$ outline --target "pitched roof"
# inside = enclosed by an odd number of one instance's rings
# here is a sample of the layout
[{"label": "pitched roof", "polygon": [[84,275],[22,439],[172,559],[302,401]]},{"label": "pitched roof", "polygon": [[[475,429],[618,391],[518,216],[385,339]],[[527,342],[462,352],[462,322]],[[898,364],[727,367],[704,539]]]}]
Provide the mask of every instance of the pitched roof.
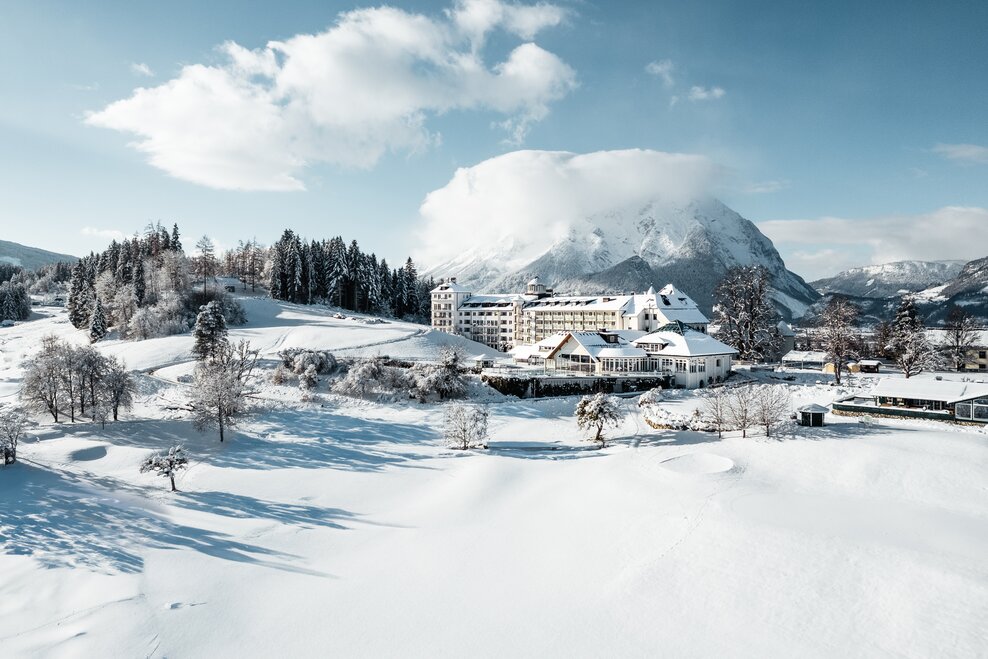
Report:
[{"label": "pitched roof", "polygon": [[433,293],[442,292],[467,293],[472,291],[468,288],[455,282],[442,282],[429,292]]},{"label": "pitched roof", "polygon": [[681,322],[677,321],[632,342],[635,346],[654,345],[662,346],[658,351],[648,353],[674,357],[725,355],[737,354],[736,350],[711,336],[688,327]]},{"label": "pitched roof", "polygon": [[912,377],[913,378],[885,378],[879,381],[870,393],[874,396],[920,400],[939,401],[949,403],[981,397],[988,397],[988,384]]}]

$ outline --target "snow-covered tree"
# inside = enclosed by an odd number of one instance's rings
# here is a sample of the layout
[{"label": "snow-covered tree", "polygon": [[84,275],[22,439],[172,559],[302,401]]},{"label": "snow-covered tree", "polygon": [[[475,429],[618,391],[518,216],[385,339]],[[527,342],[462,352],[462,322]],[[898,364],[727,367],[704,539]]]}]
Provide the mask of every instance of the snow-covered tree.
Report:
[{"label": "snow-covered tree", "polygon": [[97,296],[90,321],[89,334],[91,342],[97,342],[103,338],[107,333],[107,320],[105,310],[99,297]]},{"label": "snow-covered tree", "polygon": [[257,360],[257,351],[251,350],[249,342],[243,341],[234,346],[224,340],[211,359],[199,362],[195,369],[191,407],[193,414],[193,426],[201,432],[213,428],[218,429],[220,441],[224,441],[226,428],[235,426],[248,409],[247,384]]},{"label": "snow-covered tree", "polygon": [[729,429],[732,418],[728,390],[722,387],[704,390],[701,394],[701,405],[699,409],[702,418],[716,429],[719,438],[722,438],[724,429]]},{"label": "snow-covered tree", "polygon": [[602,434],[606,426],[617,427],[623,415],[618,398],[602,393],[593,395],[584,396],[578,403],[575,410],[578,428],[588,430],[593,434],[591,441],[598,442],[602,448],[606,445],[606,437]]},{"label": "snow-covered tree", "polygon": [[754,386],[736,386],[727,393],[728,416],[731,426],[742,431],[742,436],[746,437],[747,430],[756,423],[756,395]]},{"label": "snow-covered tree", "polygon": [[925,331],[920,331],[904,334],[898,337],[896,342],[897,354],[895,362],[906,378],[916,375],[928,370],[934,370],[943,366],[942,357],[936,348],[928,338]]},{"label": "snow-covered tree", "polygon": [[208,360],[215,356],[226,342],[227,328],[222,306],[220,302],[214,300],[201,307],[197,316],[193,332],[194,343],[192,351],[199,360]]},{"label": "snow-covered tree", "polygon": [[23,411],[15,407],[0,409],[0,454],[3,460],[3,464],[7,465],[16,462],[18,445],[25,432],[27,424],[27,418]]},{"label": "snow-covered tree", "polygon": [[88,281],[85,262],[81,259],[73,268],[67,305],[70,323],[78,329],[83,329],[88,327],[93,299],[93,292]]},{"label": "snow-covered tree", "polygon": [[136,392],[136,386],[133,377],[119,358],[110,358],[103,379],[103,384],[105,395],[105,403],[111,412],[114,421],[118,420],[120,411],[130,409],[133,405],[133,398]]},{"label": "snow-covered tree", "polygon": [[762,266],[737,266],[729,269],[715,289],[716,302],[714,310],[718,327],[717,337],[738,350],[739,359],[747,361],[763,361],[777,352],[781,341],[777,328],[778,316],[770,301],[770,277],[767,269]]},{"label": "snow-covered tree", "polygon": [[465,380],[462,352],[453,347],[447,346],[441,350],[438,362],[432,365],[425,365],[415,371],[415,393],[420,400],[424,400],[434,392],[441,400],[459,398],[465,395],[467,385]]},{"label": "snow-covered tree", "polygon": [[856,347],[858,339],[854,326],[858,313],[858,308],[845,299],[840,297],[834,297],[822,314],[822,346],[834,368],[835,381],[840,386],[842,374],[851,360],[858,357]]},{"label": "snow-covered tree", "polygon": [[771,436],[772,430],[778,426],[790,416],[792,411],[792,403],[790,393],[785,385],[767,384],[752,388],[754,397],[753,414],[753,421],[765,430],[766,436]]},{"label": "snow-covered tree", "polygon": [[218,264],[215,253],[215,247],[212,241],[208,236],[204,235],[196,244],[196,248],[198,253],[194,260],[195,273],[197,277],[202,277],[203,283],[203,294],[205,294],[207,283],[210,278],[215,278],[218,268]]},{"label": "snow-covered tree", "polygon": [[61,350],[62,344],[55,336],[43,337],[41,351],[29,361],[22,386],[21,397],[24,404],[30,409],[51,414],[54,421],[58,423],[60,414],[66,402],[63,387]]},{"label": "snow-covered tree", "polygon": [[160,476],[169,478],[172,492],[178,491],[175,484],[175,477],[178,472],[188,467],[188,458],[183,446],[172,446],[167,452],[158,453],[147,457],[142,463],[140,469],[141,473],[152,472]]},{"label": "snow-covered tree", "polygon": [[489,412],[484,406],[458,404],[450,404],[444,409],[443,434],[446,445],[452,448],[463,450],[474,448],[487,448]]},{"label": "snow-covered tree", "polygon": [[971,361],[970,349],[977,344],[979,335],[975,318],[961,307],[954,305],[948,313],[944,326],[945,334],[941,347],[947,359],[955,370],[963,370]]}]

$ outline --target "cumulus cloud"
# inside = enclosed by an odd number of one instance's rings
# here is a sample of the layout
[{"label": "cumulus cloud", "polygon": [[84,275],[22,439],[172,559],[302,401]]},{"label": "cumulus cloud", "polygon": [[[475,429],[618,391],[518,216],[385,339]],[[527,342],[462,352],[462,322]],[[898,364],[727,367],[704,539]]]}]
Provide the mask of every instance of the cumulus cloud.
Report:
[{"label": "cumulus cloud", "polygon": [[131,63],[130,68],[131,72],[136,75],[146,77],[153,77],[154,73],[150,67],[145,63]]},{"label": "cumulus cloud", "polygon": [[675,68],[674,63],[668,59],[653,61],[646,65],[645,70],[649,74],[657,77],[662,80],[663,84],[666,88],[671,88],[676,83],[673,74]]},{"label": "cumulus cloud", "polygon": [[[254,50],[229,41],[219,48],[221,63],[185,65],[178,77],[154,87],[138,88],[131,96],[87,115],[87,123],[137,135],[133,147],[146,154],[151,164],[180,179],[219,189],[260,190],[303,190],[300,174],[307,166],[323,163],[352,167],[371,167],[387,151],[415,152],[436,143],[439,136],[428,128],[429,118],[459,109],[499,113],[512,139],[522,140],[532,124],[546,117],[552,104],[576,87],[576,72],[558,57],[530,41],[540,30],[563,22],[565,11],[547,3],[525,6],[493,0],[460,0],[440,16],[432,17],[387,6],[341,13],[335,25],[318,34],[301,34]],[[512,49],[502,61],[489,65],[481,57],[486,39],[497,30],[526,41]]]},{"label": "cumulus cloud", "polygon": [[810,220],[776,220],[760,222],[758,226],[777,246],[791,269],[811,279],[831,275],[847,267],[907,260],[969,260],[985,257],[985,247],[988,243],[988,208],[948,206],[929,213],[913,215],[894,215],[863,219],[828,217]]},{"label": "cumulus cloud", "polygon": [[950,144],[938,143],[933,147],[933,151],[946,159],[967,164],[984,164],[988,163],[988,147],[972,144]]},{"label": "cumulus cloud", "polygon": [[711,87],[709,88],[695,85],[691,87],[688,96],[688,100],[695,102],[699,101],[716,100],[723,97],[727,94],[724,89],[720,87]]},{"label": "cumulus cloud", "polygon": [[415,258],[432,267],[455,259],[471,248],[482,257],[485,250],[494,253],[509,248],[512,254],[510,266],[521,266],[537,257],[584,218],[622,208],[636,208],[657,200],[673,204],[689,201],[705,194],[719,176],[719,169],[704,156],[635,149],[582,154],[529,150],[517,151],[486,160],[475,166],[458,169],[447,185],[427,195],[420,209],[423,226],[419,233],[420,245]]}]

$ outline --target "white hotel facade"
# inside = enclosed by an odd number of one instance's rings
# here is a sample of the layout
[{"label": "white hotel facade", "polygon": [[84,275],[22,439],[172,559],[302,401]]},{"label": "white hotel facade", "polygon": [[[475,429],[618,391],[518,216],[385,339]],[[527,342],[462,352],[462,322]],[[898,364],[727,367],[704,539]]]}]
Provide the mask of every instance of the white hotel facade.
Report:
[{"label": "white hotel facade", "polygon": [[701,333],[706,333],[709,320],[701,313],[693,300],[670,284],[657,292],[653,288],[645,293],[597,296],[555,296],[536,278],[527,283],[525,294],[476,294],[453,279],[440,283],[431,293],[432,327],[437,330],[461,335],[504,352],[517,345],[531,345],[557,333],[571,331],[630,330],[649,333],[676,321]]}]

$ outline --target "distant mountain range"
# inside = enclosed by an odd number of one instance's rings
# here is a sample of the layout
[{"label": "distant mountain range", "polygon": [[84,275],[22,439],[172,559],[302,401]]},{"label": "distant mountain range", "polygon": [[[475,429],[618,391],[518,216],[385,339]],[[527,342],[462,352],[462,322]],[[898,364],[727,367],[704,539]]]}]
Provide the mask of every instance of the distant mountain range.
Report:
[{"label": "distant mountain range", "polygon": [[873,265],[849,269],[831,277],[809,283],[821,294],[836,293],[860,297],[881,298],[916,292],[944,284],[960,274],[965,261],[901,261],[878,265]]},{"label": "distant mountain range", "polygon": [[891,319],[904,295],[912,297],[927,324],[932,325],[942,322],[952,306],[958,305],[988,325],[988,257],[966,263],[957,261],[906,261],[851,269],[829,278],[818,280],[812,283],[824,297],[811,306],[803,320],[806,324],[815,322],[822,311],[836,294],[851,299],[862,311],[862,324],[870,324]]},{"label": "distant mountain range", "polygon": [[707,198],[672,206],[660,200],[633,207],[617,208],[573,220],[569,233],[551,245],[533,261],[519,268],[510,268],[514,246],[509,244],[501,248],[484,246],[465,252],[453,260],[428,269],[425,274],[438,278],[457,277],[459,282],[482,292],[516,292],[524,290],[525,283],[536,275],[558,293],[590,294],[642,291],[672,283],[686,292],[709,314],[714,301],[714,289],[729,267],[740,265],[764,265],[770,273],[774,301],[786,318],[799,317],[820,295],[799,276],[788,270],[771,241],[751,222],[715,199]]},{"label": "distant mountain range", "polygon": [[31,247],[8,241],[0,240],[0,262],[20,266],[28,270],[34,270],[44,265],[61,261],[71,263],[77,261],[77,257],[69,255],[56,253],[37,248]]}]

